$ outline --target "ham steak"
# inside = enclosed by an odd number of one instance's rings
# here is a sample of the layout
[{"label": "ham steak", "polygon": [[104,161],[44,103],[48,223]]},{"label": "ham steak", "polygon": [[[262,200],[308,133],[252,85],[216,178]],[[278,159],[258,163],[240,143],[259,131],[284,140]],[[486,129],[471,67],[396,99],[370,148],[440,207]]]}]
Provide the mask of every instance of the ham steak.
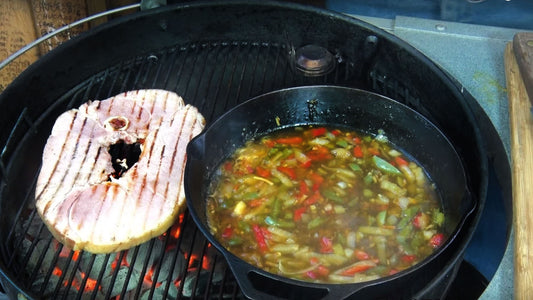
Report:
[{"label": "ham steak", "polygon": [[172,225],[184,204],[183,175],[186,158],[186,146],[191,139],[202,131],[206,121],[195,107],[184,103],[183,99],[174,93],[162,90],[139,90],[127,92],[101,101],[90,101],[59,116],[44,149],[41,169],[36,188],[36,207],[43,221],[57,239],[74,250],[83,250],[95,253],[107,253],[130,248],[163,233]]}]

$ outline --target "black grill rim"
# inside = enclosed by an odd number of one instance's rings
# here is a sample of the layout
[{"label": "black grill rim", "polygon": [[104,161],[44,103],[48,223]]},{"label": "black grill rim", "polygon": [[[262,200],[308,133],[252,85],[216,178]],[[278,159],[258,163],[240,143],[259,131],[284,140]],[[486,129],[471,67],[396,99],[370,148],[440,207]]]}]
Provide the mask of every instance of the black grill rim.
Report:
[{"label": "black grill rim", "polygon": [[[74,49],[89,45],[97,41],[100,35],[109,34],[109,30],[116,33],[116,27],[134,22],[141,22],[158,14],[174,10],[178,11],[190,9],[208,9],[212,6],[212,2],[201,2],[182,6],[178,5],[143,12],[107,23],[63,44],[48,54],[31,66],[12,83],[0,96],[0,106],[8,108],[5,113],[8,118],[1,118],[0,127],[14,129],[8,137],[2,135],[0,144],[5,146],[0,157],[0,177],[2,181],[2,191],[7,187],[7,176],[10,163],[10,157],[15,150],[15,145],[8,143],[9,137],[19,135],[19,131],[34,130],[31,120],[45,107],[46,103],[37,104],[28,95],[38,92],[52,99],[57,99],[77,84],[81,78],[85,80],[94,74],[93,70],[105,70],[111,61],[123,61],[128,59],[121,55],[110,55],[101,60],[92,63],[91,68],[79,71],[80,76],[75,78],[69,78],[71,69],[63,67],[61,60]],[[349,23],[378,36],[382,41],[399,46],[405,52],[400,54],[415,57],[440,79],[439,83],[445,86],[459,101],[458,105],[467,113],[468,121],[474,124],[476,120],[472,113],[471,103],[467,103],[457,83],[447,73],[443,71],[433,62],[403,41],[373,26],[353,18],[315,8],[294,4],[271,2],[273,3],[261,4],[274,9],[286,9],[317,14],[324,17]],[[478,211],[482,211],[487,182],[487,178],[481,178],[473,192],[481,201]],[[484,142],[477,132],[475,137],[478,142],[479,148],[477,153],[483,154],[473,160],[480,164],[482,171],[486,171],[487,165],[485,160],[486,152],[481,146]],[[27,109],[20,114],[15,112],[6,104],[13,98],[26,102]],[[479,212],[471,221],[472,229],[464,235],[463,244],[466,244],[472,235],[480,216]],[[160,42],[155,44],[144,43],[140,49],[146,54],[161,48]],[[255,6],[246,1],[225,1],[217,4],[223,7],[235,5],[246,6]],[[12,284],[10,271],[6,271],[4,263],[0,261],[2,272]],[[64,85],[57,85],[53,79],[63,79]],[[58,74],[54,78],[46,80],[48,74]],[[78,61],[78,66],[83,66],[87,61]],[[32,86],[32,91],[24,90],[27,86]],[[418,95],[414,94],[414,99],[419,99]],[[18,127],[14,124],[23,124]],[[43,85],[41,81],[48,83]]]}]

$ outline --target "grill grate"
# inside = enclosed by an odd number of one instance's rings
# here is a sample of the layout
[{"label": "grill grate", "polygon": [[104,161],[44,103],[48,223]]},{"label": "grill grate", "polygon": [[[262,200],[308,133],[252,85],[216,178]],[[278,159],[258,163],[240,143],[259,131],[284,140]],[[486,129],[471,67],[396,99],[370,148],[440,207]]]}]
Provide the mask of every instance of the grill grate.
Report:
[{"label": "grill grate", "polygon": [[[292,70],[289,46],[276,43],[231,41],[180,45],[157,52],[126,59],[86,79],[60,98],[44,112],[33,120],[23,110],[13,131],[26,134],[11,134],[4,147],[0,159],[1,197],[16,207],[16,214],[9,215],[11,227],[6,239],[1,245],[3,259],[16,284],[33,296],[53,299],[168,298],[173,299],[197,297],[207,299],[224,299],[243,298],[242,294],[223,258],[205,239],[195,226],[186,211],[164,235],[126,251],[104,255],[96,255],[68,249],[55,240],[40,219],[33,204],[33,191],[39,168],[41,151],[34,150],[43,148],[54,121],[61,112],[78,106],[88,99],[103,99],[127,90],[147,88],[160,88],[175,91],[189,103],[198,107],[209,122],[230,108],[246,99],[272,90],[294,86],[317,84],[333,84],[357,87],[357,82],[352,78],[349,61],[339,53],[335,53],[338,63],[336,69],[330,74],[318,77],[307,77]],[[7,181],[13,181],[34,183],[27,186],[15,187]]]}]

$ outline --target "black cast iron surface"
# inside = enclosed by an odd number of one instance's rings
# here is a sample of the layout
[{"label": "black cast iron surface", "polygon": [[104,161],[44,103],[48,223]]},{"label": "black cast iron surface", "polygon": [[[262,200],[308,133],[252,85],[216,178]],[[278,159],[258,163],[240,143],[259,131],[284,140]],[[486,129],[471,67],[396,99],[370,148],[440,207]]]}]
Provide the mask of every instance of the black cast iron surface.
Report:
[{"label": "black cast iron surface", "polygon": [[[1,259],[2,281],[8,294],[14,296],[19,292],[29,297],[68,298],[86,296],[81,292],[91,285],[90,298],[111,297],[115,290],[120,290],[119,295],[148,297],[155,296],[185,297],[183,281],[193,277],[189,297],[194,293],[203,298],[230,298],[242,296],[224,262],[209,246],[186,214],[177,228],[183,227],[179,236],[173,240],[171,230],[159,239],[166,247],[155,249],[156,240],[121,253],[105,256],[86,254],[89,262],[85,265],[73,258],[82,254],[58,246],[38,218],[33,205],[33,187],[39,167],[41,151],[55,119],[60,113],[90,99],[103,99],[123,91],[144,88],[161,88],[175,91],[200,109],[209,122],[225,111],[248,98],[273,90],[288,87],[319,84],[335,84],[371,90],[404,102],[422,113],[441,128],[453,142],[463,144],[458,149],[469,172],[468,179],[474,196],[478,201],[478,212],[465,225],[469,228],[458,239],[458,246],[446,267],[424,288],[417,292],[425,296],[442,297],[458,269],[464,249],[475,229],[486,193],[487,177],[486,154],[481,144],[475,118],[470,112],[471,102],[463,98],[458,85],[429,60],[405,43],[363,22],[331,13],[294,5],[236,3],[230,2],[214,6],[209,3],[164,8],[111,22],[59,47],[30,67],[0,95],[1,118],[0,127],[4,129],[0,137],[2,148],[0,159],[1,190],[0,213]],[[318,44],[334,54],[338,66],[330,73],[317,77],[307,77],[293,69],[292,50],[308,44]],[[129,258],[125,271],[114,269],[106,263],[96,266],[95,261],[123,261],[124,257]],[[170,243],[183,251],[187,263],[176,264],[180,256],[165,254]],[[170,257],[171,265],[180,271],[175,281],[170,274],[175,272],[164,268],[166,257]],[[199,276],[204,255],[209,262],[203,270],[207,277],[203,279]],[[63,270],[58,280],[52,280],[57,267]],[[450,121],[447,114],[452,110],[458,117]],[[116,282],[122,273],[126,274],[121,286]],[[172,287],[177,286],[175,295],[168,294]],[[41,245],[54,246],[43,252]],[[150,275],[152,282],[145,283],[146,275]],[[103,283],[108,276],[114,284]],[[28,280],[42,277],[41,282]]]},{"label": "black cast iron surface", "polygon": [[[415,291],[417,282],[428,282],[443,266],[433,262],[434,258],[445,256],[448,247],[454,244],[454,239],[462,229],[462,224],[473,211],[475,206],[475,201],[469,197],[468,190],[460,158],[443,134],[423,117],[407,107],[395,101],[367,91],[331,86],[308,86],[280,90],[259,96],[233,108],[215,121],[201,134],[189,143],[185,176],[185,191],[189,210],[196,223],[207,238],[227,259],[245,295],[255,299],[260,297],[251,286],[258,285],[250,278],[252,273],[256,273],[260,281],[271,280],[274,287],[279,282],[292,284],[294,290],[289,295],[303,294],[301,287],[315,287],[315,294],[323,294],[325,299],[343,299],[353,295],[361,296],[358,290],[365,290],[364,298],[375,298],[389,295],[398,290],[398,285],[410,284]],[[404,272],[372,282],[341,285],[335,284],[306,284],[273,275],[251,266],[239,259],[222,246],[210,232],[207,219],[207,188],[222,160],[228,157],[248,140],[277,129],[302,124],[315,124],[347,127],[371,133],[383,130],[392,144],[416,158],[418,163],[423,166],[436,185],[447,221],[444,229],[449,239],[429,257]],[[396,296],[402,298],[411,296],[397,292]],[[274,121],[277,117],[279,125]]]}]

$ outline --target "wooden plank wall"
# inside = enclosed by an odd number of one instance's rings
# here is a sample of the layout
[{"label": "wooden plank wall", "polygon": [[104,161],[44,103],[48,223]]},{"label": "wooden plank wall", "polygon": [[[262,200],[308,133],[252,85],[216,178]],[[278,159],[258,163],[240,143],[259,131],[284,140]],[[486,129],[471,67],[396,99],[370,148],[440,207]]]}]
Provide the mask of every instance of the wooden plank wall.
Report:
[{"label": "wooden plank wall", "polygon": [[[0,61],[4,61],[8,57],[26,45],[43,36],[59,28],[100,12],[140,2],[142,0],[0,0]],[[63,42],[92,27],[107,21],[107,18],[101,18],[86,24],[73,28],[67,32],[56,35],[17,59],[6,67],[0,70],[0,94],[7,85],[26,68],[41,56]],[[313,6],[324,7],[324,0],[284,0]],[[176,1],[168,1],[173,4]],[[130,13],[129,11],[120,14]]]},{"label": "wooden plank wall", "polygon": [[[64,26],[96,13],[139,2],[138,0],[0,0],[0,61],[3,61],[21,48],[39,38]],[[41,56],[54,48],[58,45],[82,32],[107,20],[105,17],[86,24],[75,27],[44,42],[38,47],[32,49],[19,58],[0,70],[0,93],[4,90],[7,85],[27,67]]]}]

